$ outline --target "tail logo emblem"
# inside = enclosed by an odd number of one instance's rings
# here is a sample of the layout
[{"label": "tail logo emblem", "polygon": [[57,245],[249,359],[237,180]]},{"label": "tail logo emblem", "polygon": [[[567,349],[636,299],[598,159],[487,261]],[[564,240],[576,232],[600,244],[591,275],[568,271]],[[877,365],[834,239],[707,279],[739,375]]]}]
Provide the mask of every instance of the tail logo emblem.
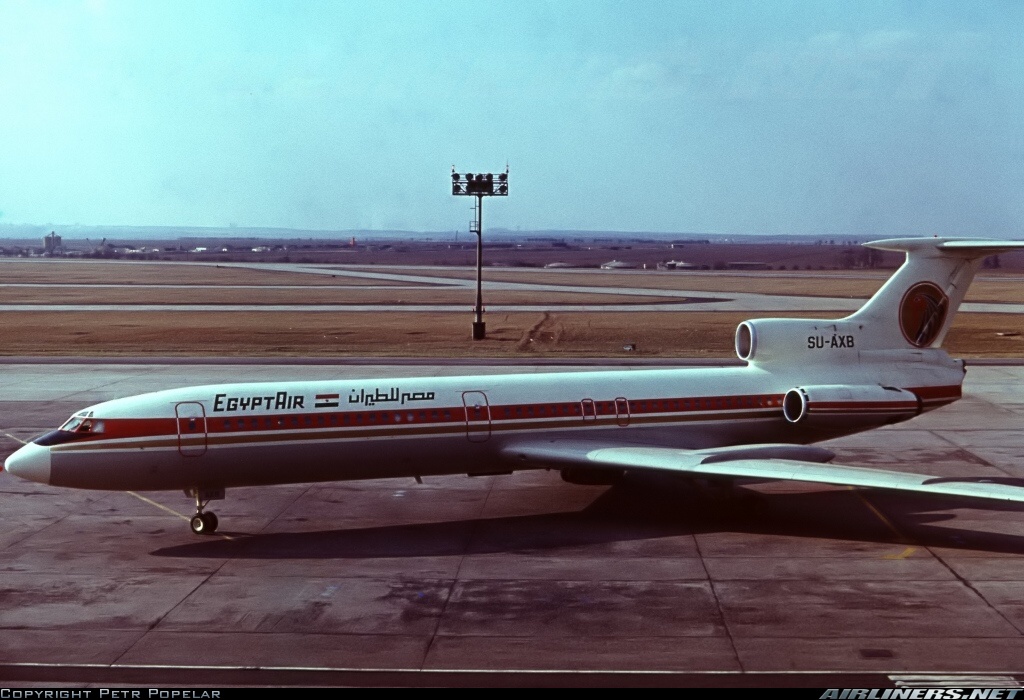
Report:
[{"label": "tail logo emblem", "polygon": [[921,282],[912,286],[904,295],[899,308],[899,321],[901,330],[906,340],[916,347],[926,347],[931,345],[936,339],[944,324],[948,309],[948,297],[939,287],[930,282]]}]

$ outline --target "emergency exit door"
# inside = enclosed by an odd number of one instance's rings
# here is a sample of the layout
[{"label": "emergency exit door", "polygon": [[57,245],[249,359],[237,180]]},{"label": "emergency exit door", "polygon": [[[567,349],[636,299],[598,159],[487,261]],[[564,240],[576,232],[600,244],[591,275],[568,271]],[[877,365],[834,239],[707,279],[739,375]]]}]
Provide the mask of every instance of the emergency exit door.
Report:
[{"label": "emergency exit door", "polygon": [[183,402],[176,404],[175,409],[178,434],[178,443],[180,455],[188,457],[202,456],[207,450],[207,430],[205,410],[202,404],[197,402]]},{"label": "emergency exit door", "polygon": [[485,392],[469,391],[462,394],[466,413],[466,431],[467,439],[471,442],[483,442],[489,439],[491,432],[491,422],[490,409]]}]

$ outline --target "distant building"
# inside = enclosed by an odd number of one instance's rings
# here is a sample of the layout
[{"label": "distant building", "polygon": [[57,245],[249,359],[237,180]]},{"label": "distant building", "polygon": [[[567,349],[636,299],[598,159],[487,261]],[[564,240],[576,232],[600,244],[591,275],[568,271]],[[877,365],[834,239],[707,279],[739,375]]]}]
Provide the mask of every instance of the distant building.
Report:
[{"label": "distant building", "polygon": [[62,237],[52,232],[43,238],[44,248],[46,254],[51,255],[55,254],[62,249]]}]

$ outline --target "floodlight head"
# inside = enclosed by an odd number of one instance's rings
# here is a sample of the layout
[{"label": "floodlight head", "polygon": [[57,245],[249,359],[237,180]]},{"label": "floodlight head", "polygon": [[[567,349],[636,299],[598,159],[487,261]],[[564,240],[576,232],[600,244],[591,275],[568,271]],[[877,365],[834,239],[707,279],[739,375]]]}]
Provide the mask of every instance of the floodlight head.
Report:
[{"label": "floodlight head", "polygon": [[497,195],[508,195],[508,171],[501,173],[467,173],[461,174],[452,167],[452,195],[469,195],[479,197]]}]

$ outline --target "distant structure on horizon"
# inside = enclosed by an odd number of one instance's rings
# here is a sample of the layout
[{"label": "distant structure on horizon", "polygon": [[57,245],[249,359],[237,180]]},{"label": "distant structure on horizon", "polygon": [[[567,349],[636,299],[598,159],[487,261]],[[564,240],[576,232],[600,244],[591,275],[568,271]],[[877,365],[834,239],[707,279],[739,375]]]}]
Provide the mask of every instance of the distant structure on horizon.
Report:
[{"label": "distant structure on horizon", "polygon": [[56,254],[62,250],[62,237],[51,231],[49,235],[43,237],[44,252],[48,255],[52,255]]}]

